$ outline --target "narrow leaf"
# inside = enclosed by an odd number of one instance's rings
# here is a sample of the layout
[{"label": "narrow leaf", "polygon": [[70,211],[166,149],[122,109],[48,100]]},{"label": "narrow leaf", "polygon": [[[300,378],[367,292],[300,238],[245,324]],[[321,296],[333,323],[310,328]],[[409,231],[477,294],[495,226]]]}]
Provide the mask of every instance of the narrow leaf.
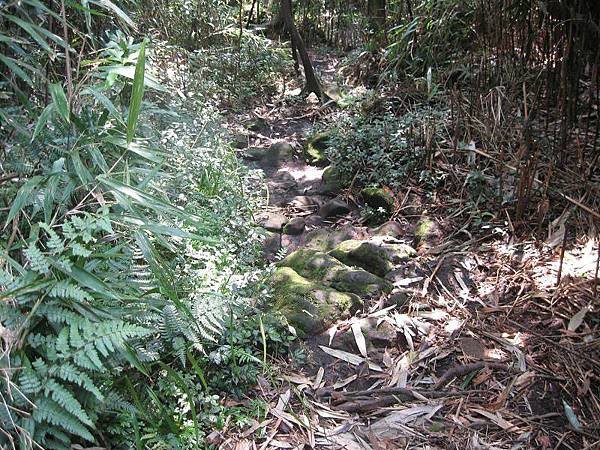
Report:
[{"label": "narrow leaf", "polygon": [[34,176],[25,183],[19,190],[11,206],[7,219],[6,224],[10,223],[10,222],[21,210],[29,202],[31,194],[38,186],[42,178],[43,177],[38,176]]},{"label": "narrow leaf", "polygon": [[64,91],[61,85],[57,83],[50,85],[50,93],[57,110],[63,119],[68,123],[70,123],[69,105]]},{"label": "narrow leaf", "polygon": [[40,114],[37,121],[31,140],[32,143],[37,137],[41,131],[46,125],[49,119],[54,111],[54,104],[52,103],[47,105],[44,109]]},{"label": "narrow leaf", "polygon": [[134,137],[142,101],[144,90],[145,57],[145,41],[141,45],[139,52],[138,60],[136,65],[130,102],[127,124],[127,145],[132,142]]}]

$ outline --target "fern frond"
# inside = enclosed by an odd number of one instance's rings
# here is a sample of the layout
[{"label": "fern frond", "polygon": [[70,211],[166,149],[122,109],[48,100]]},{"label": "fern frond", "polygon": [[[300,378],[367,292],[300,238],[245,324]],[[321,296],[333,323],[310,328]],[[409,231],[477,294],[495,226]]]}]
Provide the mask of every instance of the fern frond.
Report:
[{"label": "fern frond", "polygon": [[6,271],[1,267],[0,268],[0,287],[7,288],[13,281],[14,280],[11,274]]},{"label": "fern frond", "polygon": [[39,223],[40,228],[42,228],[49,235],[49,239],[46,241],[46,245],[51,254],[56,255],[61,254],[65,249],[63,240],[57,234],[50,226],[45,223]]},{"label": "fern frond", "polygon": [[26,368],[21,371],[19,378],[19,387],[23,393],[27,395],[39,393],[42,389],[42,381],[38,375],[35,370],[30,369]]},{"label": "fern frond", "polygon": [[33,412],[33,418],[38,422],[45,422],[63,429],[88,441],[93,442],[94,438],[86,426],[79,419],[68,412],[59,404],[50,398],[44,397],[35,402],[37,407]]},{"label": "fern frond", "polygon": [[67,412],[78,418],[82,423],[92,428],[94,426],[92,421],[87,414],[80,403],[68,389],[57,381],[51,378],[45,385],[45,389],[46,395],[50,394],[50,397]]},{"label": "fern frond", "polygon": [[77,242],[72,242],[68,245],[71,250],[71,251],[74,256],[81,256],[85,258],[89,257],[92,253],[93,252],[83,245]]},{"label": "fern frond", "polygon": [[92,296],[85,291],[79,286],[75,285],[71,283],[67,280],[61,280],[52,286],[48,292],[51,297],[75,300],[79,302],[84,302],[93,300]]},{"label": "fern frond", "polygon": [[89,375],[70,363],[64,363],[50,369],[50,375],[65,381],[78,385],[96,397],[100,401],[104,401],[104,396],[98,387],[94,383]]},{"label": "fern frond", "polygon": [[[48,321],[54,324],[62,324],[66,323],[71,325],[76,324],[83,320],[81,314],[59,305],[50,303],[41,305],[38,309],[38,314],[47,318]],[[73,292],[62,292],[56,295],[57,297],[68,298],[72,298],[80,295]],[[51,290],[50,296],[54,298],[54,286]],[[82,292],[85,296],[89,295],[83,291]],[[75,288],[82,290],[77,286],[72,286]]]},{"label": "fern frond", "polygon": [[46,274],[49,270],[49,266],[46,257],[42,253],[37,247],[36,245],[32,243],[23,251],[29,263],[31,270],[42,274]]}]

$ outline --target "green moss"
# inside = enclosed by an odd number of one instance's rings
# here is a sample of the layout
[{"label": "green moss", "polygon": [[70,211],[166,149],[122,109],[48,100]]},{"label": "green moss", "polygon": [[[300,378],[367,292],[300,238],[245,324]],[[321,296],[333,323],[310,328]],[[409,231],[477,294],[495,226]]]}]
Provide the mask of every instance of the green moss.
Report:
[{"label": "green moss", "polygon": [[308,163],[319,166],[328,165],[328,159],[326,156],[326,151],[330,144],[331,138],[333,133],[330,131],[319,133],[308,140],[304,149],[305,157]]},{"label": "green moss", "polygon": [[422,218],[417,224],[415,230],[415,241],[418,243],[427,239],[435,230],[435,222],[428,218]]},{"label": "green moss", "polygon": [[321,281],[325,281],[331,278],[331,274],[335,273],[338,270],[342,270],[345,268],[344,264],[327,254],[313,249],[300,249],[291,254],[278,264],[281,266],[292,268],[302,276],[312,280]]},{"label": "green moss", "polygon": [[369,188],[365,188],[360,192],[366,204],[373,208],[383,208],[389,213],[393,212],[395,201],[393,195],[384,189],[380,188],[371,187]]},{"label": "green moss", "polygon": [[303,277],[290,267],[278,267],[273,276],[275,301],[274,308],[286,317],[289,322],[302,334],[315,334],[321,332],[327,325],[340,318],[348,315],[361,306],[361,301],[358,296],[350,293],[340,292],[309,280]]},{"label": "green moss", "polygon": [[416,251],[411,247],[407,245],[398,243],[392,244],[385,244],[376,242],[351,240],[340,243],[336,248],[329,252],[330,255],[347,265],[360,267],[373,274],[383,277],[394,268],[394,264],[415,255]]}]

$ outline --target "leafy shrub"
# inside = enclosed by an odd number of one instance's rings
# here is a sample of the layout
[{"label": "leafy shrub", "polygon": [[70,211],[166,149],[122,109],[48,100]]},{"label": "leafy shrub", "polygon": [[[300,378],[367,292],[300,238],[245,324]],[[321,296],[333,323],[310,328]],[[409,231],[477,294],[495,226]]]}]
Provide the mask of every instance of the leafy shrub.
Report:
[{"label": "leafy shrub", "polygon": [[[183,92],[186,67],[172,67],[161,74],[162,88],[144,56],[154,50],[118,31],[109,34],[107,42],[86,60],[81,60],[79,76],[65,82],[57,74],[43,75],[42,67],[52,59],[66,67],[65,54],[45,47],[37,37],[44,35],[60,43],[60,38],[31,21],[28,8],[39,3],[29,0],[23,4],[10,4],[11,12],[27,25],[10,28],[15,44],[0,46],[0,56],[28,51],[37,57],[4,87],[9,89],[0,106],[0,138],[5,152],[1,168],[10,175],[0,181],[2,237],[0,268],[0,335],[2,339],[1,374],[0,447],[67,449],[79,444],[120,442],[130,447],[147,445],[154,448],[195,447],[201,442],[202,415],[215,405],[203,375],[229,369],[230,363],[215,364],[204,356],[228,341],[226,317],[239,318],[238,306],[249,304],[264,290],[262,269],[253,263],[259,249],[259,236],[246,226],[257,199],[247,194],[256,176],[243,168],[225,143],[216,108],[192,96],[169,94]],[[238,376],[238,383],[251,382],[256,373],[257,357],[238,357],[233,364],[250,366]],[[248,355],[256,351],[255,334],[249,346],[246,334],[235,345]],[[75,8],[68,11],[75,24],[90,11]],[[61,21],[61,16],[41,5],[41,15]],[[207,399],[197,406],[196,398]]]},{"label": "leafy shrub", "polygon": [[427,162],[432,154],[432,148],[436,141],[442,141],[441,131],[448,116],[448,111],[423,107],[407,112],[398,118],[390,112],[378,116],[364,115],[345,115],[335,125],[336,132],[327,151],[328,158],[345,179],[354,179],[360,186],[370,186],[387,185],[396,189],[406,185],[406,180],[412,178],[416,180],[419,173],[426,168]]}]

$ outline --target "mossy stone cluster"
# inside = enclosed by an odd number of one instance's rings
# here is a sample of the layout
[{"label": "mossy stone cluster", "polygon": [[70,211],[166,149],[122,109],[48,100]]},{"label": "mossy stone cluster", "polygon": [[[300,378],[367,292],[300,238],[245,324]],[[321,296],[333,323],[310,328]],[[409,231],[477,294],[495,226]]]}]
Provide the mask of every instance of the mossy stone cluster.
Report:
[{"label": "mossy stone cluster", "polygon": [[[335,238],[325,235],[314,235],[320,248],[303,248],[292,253],[278,264],[274,277],[276,302],[275,306],[301,334],[308,335],[319,333],[336,320],[352,313],[362,305],[362,299],[368,298],[392,291],[393,285],[383,277],[393,269],[394,265],[415,255],[416,251],[409,246],[389,237],[374,237],[365,241],[349,239],[338,242],[332,250],[327,251]],[[350,235],[349,229],[337,237]]]},{"label": "mossy stone cluster", "polygon": [[327,132],[322,132],[315,135],[308,140],[305,145],[304,152],[306,160],[309,164],[319,166],[326,166],[329,162],[329,161],[326,155],[326,151],[331,144],[331,139],[333,136],[333,131],[325,131]]},{"label": "mossy stone cluster", "polygon": [[302,334],[315,334],[324,330],[327,325],[342,317],[348,316],[362,305],[361,299],[390,291],[393,287],[391,283],[363,269],[348,266],[326,253],[313,249],[299,249],[280,262],[273,278],[275,289],[275,309],[284,315],[291,324]]}]

